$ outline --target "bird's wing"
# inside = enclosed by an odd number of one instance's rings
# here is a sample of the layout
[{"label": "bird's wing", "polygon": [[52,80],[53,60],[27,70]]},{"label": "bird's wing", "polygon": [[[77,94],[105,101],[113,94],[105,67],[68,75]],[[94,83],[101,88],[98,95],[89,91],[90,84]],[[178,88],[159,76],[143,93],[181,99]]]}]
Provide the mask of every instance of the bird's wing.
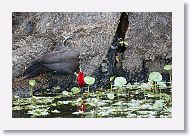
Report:
[{"label": "bird's wing", "polygon": [[61,51],[56,51],[49,53],[46,54],[42,56],[33,62],[32,64],[39,67],[40,68],[49,71],[53,71],[61,73],[72,74],[78,70],[79,68],[79,61],[80,61],[79,57],[79,53],[77,51],[73,50],[63,50]]},{"label": "bird's wing", "polygon": [[75,60],[67,60],[57,63],[41,64],[41,66],[45,67],[45,68],[50,70],[53,71],[60,73],[73,74],[73,73],[78,71],[79,69],[79,61]]},{"label": "bird's wing", "polygon": [[45,64],[58,63],[67,61],[69,62],[71,60],[75,60],[79,61],[79,55],[80,55],[77,51],[73,50],[63,50],[59,51],[55,51],[50,53],[48,53],[42,56],[33,62],[34,63],[38,65],[39,64]]}]

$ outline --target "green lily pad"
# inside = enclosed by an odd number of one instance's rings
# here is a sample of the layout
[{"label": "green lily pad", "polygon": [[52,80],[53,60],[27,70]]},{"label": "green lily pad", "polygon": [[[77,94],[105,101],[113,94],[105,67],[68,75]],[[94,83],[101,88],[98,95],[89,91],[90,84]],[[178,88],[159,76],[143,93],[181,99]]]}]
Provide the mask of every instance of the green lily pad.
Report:
[{"label": "green lily pad", "polygon": [[164,107],[163,100],[156,100],[156,101],[153,105],[152,109],[159,111],[161,111],[163,108]]},{"label": "green lily pad", "polygon": [[35,86],[36,82],[35,80],[29,80],[29,86],[30,84],[33,88]]},{"label": "green lily pad", "polygon": [[151,88],[151,84],[146,83],[142,83],[140,86],[141,89],[144,90],[150,90]]},{"label": "green lily pad", "polygon": [[131,89],[133,89],[133,85],[132,87],[131,83],[128,83],[126,86],[126,88]]},{"label": "green lily pad", "polygon": [[64,96],[69,96],[70,95],[68,91],[63,91],[62,94]]},{"label": "green lily pad", "polygon": [[164,69],[168,71],[172,70],[172,65],[166,65],[165,64]]},{"label": "green lily pad", "polygon": [[80,89],[77,87],[73,87],[71,90],[71,91],[73,94],[77,94],[80,93]]},{"label": "green lily pad", "polygon": [[114,86],[122,87],[123,86],[127,83],[126,79],[123,77],[116,77],[114,81]]},{"label": "green lily pad", "polygon": [[91,85],[95,83],[95,78],[88,76],[87,75],[84,79],[85,83],[89,85]]},{"label": "green lily pad", "polygon": [[157,82],[160,82],[162,79],[162,75],[158,72],[151,72],[149,75],[149,80]]},{"label": "green lily pad", "polygon": [[107,94],[107,96],[110,100],[114,99],[114,93],[111,93]]}]

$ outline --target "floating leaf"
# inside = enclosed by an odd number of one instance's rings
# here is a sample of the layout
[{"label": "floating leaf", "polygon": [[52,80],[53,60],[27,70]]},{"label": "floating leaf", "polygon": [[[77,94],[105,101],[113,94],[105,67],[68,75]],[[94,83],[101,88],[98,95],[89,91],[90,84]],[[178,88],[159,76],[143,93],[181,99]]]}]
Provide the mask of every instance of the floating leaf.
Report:
[{"label": "floating leaf", "polygon": [[95,83],[95,78],[88,76],[87,75],[84,79],[85,83],[89,85],[91,85]]},{"label": "floating leaf", "polygon": [[80,93],[80,89],[77,87],[73,87],[71,90],[71,91],[73,94],[77,94]]},{"label": "floating leaf", "polygon": [[29,86],[30,84],[33,88],[35,86],[36,82],[35,80],[29,80]]},{"label": "floating leaf", "polygon": [[149,75],[149,80],[157,82],[160,82],[162,79],[162,75],[158,72],[151,72]]},{"label": "floating leaf", "polygon": [[123,86],[127,83],[126,79],[123,77],[116,77],[114,81],[114,86],[122,87]]},{"label": "floating leaf", "polygon": [[34,117],[45,116],[49,114],[47,109],[33,109],[35,110],[27,111],[29,112],[26,114],[30,114]]},{"label": "floating leaf", "polygon": [[166,65],[165,64],[164,69],[168,71],[172,70],[172,65]]},{"label": "floating leaf", "polygon": [[164,103],[163,105],[163,100],[156,100],[156,102],[154,104],[152,108],[155,110],[160,111],[163,109]]},{"label": "floating leaf", "polygon": [[65,91],[62,92],[63,96],[69,96],[69,92]]},{"label": "floating leaf", "polygon": [[142,83],[140,86],[141,89],[144,90],[150,90],[151,88],[151,84],[147,83]]},{"label": "floating leaf", "polygon": [[114,93],[111,93],[107,94],[107,96],[110,100],[114,99]]},{"label": "floating leaf", "polygon": [[161,89],[166,89],[167,87],[165,82],[159,82],[158,84]]},{"label": "floating leaf", "polygon": [[128,83],[126,86],[126,88],[131,89],[133,89],[133,85],[132,87],[131,83]]}]

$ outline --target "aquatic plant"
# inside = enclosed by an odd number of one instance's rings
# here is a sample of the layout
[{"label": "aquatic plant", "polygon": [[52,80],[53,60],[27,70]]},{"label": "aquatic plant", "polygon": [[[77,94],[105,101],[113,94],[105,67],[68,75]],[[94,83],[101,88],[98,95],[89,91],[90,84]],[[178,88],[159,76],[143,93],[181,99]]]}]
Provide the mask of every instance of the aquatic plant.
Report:
[{"label": "aquatic plant", "polygon": [[110,77],[110,79],[111,89],[110,87],[111,91],[112,93],[112,88],[113,88],[112,84],[115,77],[116,76],[114,76]]},{"label": "aquatic plant", "polygon": [[36,84],[36,81],[34,80],[29,80],[30,90],[30,95],[33,99],[33,88]]},{"label": "aquatic plant", "polygon": [[147,83],[141,83],[140,87],[142,91],[143,90],[144,91],[144,95],[145,99],[146,99],[145,95],[151,90],[152,86],[149,82]]},{"label": "aquatic plant", "polygon": [[159,82],[162,80],[162,75],[158,72],[151,72],[149,75],[149,79],[150,81]]},{"label": "aquatic plant", "polygon": [[156,110],[157,111],[161,111],[163,108],[164,107],[163,100],[156,100],[156,101],[153,105],[152,109]]},{"label": "aquatic plant", "polygon": [[166,65],[165,64],[164,69],[169,72],[170,78],[170,84],[172,81],[172,71],[171,73],[172,69],[172,65]]},{"label": "aquatic plant", "polygon": [[31,114],[32,116],[33,117],[46,116],[49,114],[48,111],[48,109],[34,109],[30,111],[29,110],[27,114]]},{"label": "aquatic plant", "polygon": [[123,77],[116,77],[114,81],[114,86],[121,88],[121,87],[125,86],[125,85],[127,82],[125,78]]},{"label": "aquatic plant", "polygon": [[119,87],[117,94],[118,92],[118,100],[119,98],[119,92],[124,85],[125,87],[125,85],[127,82],[125,78],[123,77],[116,77],[114,81],[114,85],[115,87]]},{"label": "aquatic plant", "polygon": [[[149,78],[148,81],[150,81],[153,85],[154,92],[157,92],[158,86],[158,81],[159,83],[162,79],[162,75],[158,72],[152,72],[149,74]],[[160,93],[161,95],[161,91],[160,89]]]},{"label": "aquatic plant", "polygon": [[70,96],[70,93],[67,91],[63,91],[62,94],[64,96]]},{"label": "aquatic plant", "polygon": [[114,99],[114,93],[112,91],[113,85],[112,84],[115,77],[113,75],[111,78],[110,76],[110,81],[111,89],[110,87],[111,92],[107,94],[107,96],[110,100]]},{"label": "aquatic plant", "polygon": [[166,89],[167,87],[165,82],[158,82],[158,85],[160,89]]},{"label": "aquatic plant", "polygon": [[95,82],[95,78],[94,77],[86,76],[84,79],[85,82],[88,86],[88,97],[90,92],[89,93],[90,88],[89,90],[90,85],[94,84]]},{"label": "aquatic plant", "polygon": [[162,81],[162,75],[158,72],[151,72],[149,75],[149,79],[148,80],[153,83],[154,92],[158,92],[157,91],[158,88],[160,93],[160,99],[161,97],[161,89],[159,89],[158,83]]},{"label": "aquatic plant", "polygon": [[71,91],[73,94],[77,94],[80,93],[80,88],[76,87],[73,87],[71,90]]},{"label": "aquatic plant", "polygon": [[107,96],[110,100],[114,99],[114,93],[110,92],[112,93],[108,93]]}]

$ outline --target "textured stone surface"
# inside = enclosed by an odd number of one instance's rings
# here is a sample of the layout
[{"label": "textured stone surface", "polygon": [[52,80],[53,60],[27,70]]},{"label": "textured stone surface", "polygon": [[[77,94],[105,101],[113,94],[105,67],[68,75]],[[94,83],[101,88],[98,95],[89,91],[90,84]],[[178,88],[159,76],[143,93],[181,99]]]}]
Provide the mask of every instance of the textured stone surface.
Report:
[{"label": "textured stone surface", "polygon": [[56,43],[61,45],[65,37],[72,36],[73,38],[67,42],[66,46],[68,46],[71,48],[75,48],[79,50],[81,54],[82,63],[82,68],[86,74],[92,74],[96,67],[101,64],[102,59],[106,54],[110,46],[114,33],[115,33],[120,15],[120,13],[90,13],[84,12],[86,13],[13,13],[13,78],[17,77],[22,72],[24,67],[32,60],[31,56],[38,56],[52,50],[49,49]]},{"label": "textured stone surface", "polygon": [[[80,52],[81,64],[82,69],[86,75],[92,75],[94,71],[101,63],[104,57],[105,57],[110,46],[114,35],[116,31],[120,16],[121,13],[99,13],[89,12],[73,13],[67,12],[69,13],[13,13],[13,50],[12,54],[13,56],[13,80],[17,80],[23,72],[26,66],[33,60],[37,57],[51,51],[55,46],[63,46],[63,42],[66,37],[72,36],[72,39],[68,40],[67,41],[65,46],[76,49]],[[59,78],[57,77],[52,77],[53,81],[57,81]],[[60,78],[60,82],[66,82],[64,78]],[[23,83],[23,86],[16,86],[22,89],[25,88]],[[47,80],[44,75],[44,81],[41,78],[41,82],[43,82]],[[17,90],[15,86],[13,86],[13,90]],[[46,84],[50,84],[50,82],[46,82]],[[46,77],[50,80],[52,78]],[[55,82],[54,85],[59,83]]]},{"label": "textured stone surface", "polygon": [[[135,75],[136,77],[132,76],[135,78],[139,77],[134,74],[141,72],[144,68],[144,71],[146,75],[150,72],[155,71],[163,72],[163,68],[165,64],[170,63],[171,63],[172,53],[172,14],[168,12],[169,13],[165,13],[159,12],[160,13],[155,12],[149,13],[151,12],[143,12],[141,13],[129,13],[129,27],[126,33],[126,38],[128,42],[127,50],[125,51],[124,55],[124,59],[122,60],[122,64],[123,68],[127,71],[129,71],[130,75]],[[140,73],[139,76],[141,76]]]},{"label": "textured stone surface", "polygon": [[[107,81],[110,75],[123,76],[129,81],[142,81],[147,79],[149,72],[156,71],[163,72],[163,68],[165,64],[171,63],[172,57],[172,17],[171,13],[151,13],[147,12],[139,13],[129,13],[129,27],[126,34],[126,37],[128,44],[126,51],[121,55],[122,57],[121,64],[117,63],[124,69],[113,68],[116,61],[115,58],[115,52],[111,51],[107,54],[112,42],[118,26],[121,13],[94,13],[82,12],[80,13],[13,13],[13,53],[13,90],[18,90],[12,94],[15,95],[27,95],[28,89],[28,80],[24,81],[19,81],[20,75],[28,64],[37,57],[53,50],[54,47],[59,46],[63,46],[63,42],[66,37],[72,36],[72,39],[67,40],[65,46],[66,46],[72,49],[76,49],[80,52],[81,66],[86,75],[93,75],[98,77],[99,79],[98,83],[107,84]],[[34,90],[41,90],[43,89],[53,91],[51,88],[58,85],[67,90],[76,85],[76,76],[68,76],[47,74],[43,74],[35,78],[38,82]],[[95,70],[99,68],[96,72]]]}]

